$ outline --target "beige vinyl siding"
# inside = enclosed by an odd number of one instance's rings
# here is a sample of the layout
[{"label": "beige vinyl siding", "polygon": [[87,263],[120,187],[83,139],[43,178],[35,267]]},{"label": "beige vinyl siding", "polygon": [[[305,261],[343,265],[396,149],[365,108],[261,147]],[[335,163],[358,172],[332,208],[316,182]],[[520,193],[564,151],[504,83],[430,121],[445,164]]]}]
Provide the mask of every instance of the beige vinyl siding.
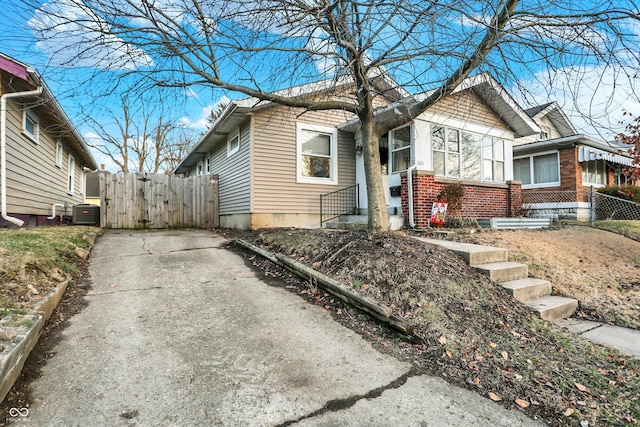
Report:
[{"label": "beige vinyl siding", "polygon": [[562,136],[553,123],[547,116],[540,118],[538,123],[542,130],[548,132],[548,139],[553,139],[562,137]]},{"label": "beige vinyl siding", "polygon": [[484,101],[481,97],[471,90],[466,90],[449,96],[439,101],[427,110],[427,111],[465,122],[481,125],[495,129],[508,130],[508,126]]},{"label": "beige vinyl siding", "polygon": [[210,156],[211,173],[219,174],[219,209],[220,215],[226,215],[250,212],[250,166],[251,134],[248,120],[240,128],[240,144],[239,151],[227,157],[227,138],[224,138],[214,149]]},{"label": "beige vinyl siding", "polygon": [[308,112],[302,114],[301,110],[277,106],[257,113],[252,118],[253,138],[253,162],[252,213],[315,214],[319,213],[319,196],[355,184],[355,159],[353,134],[345,132],[338,132],[338,185],[301,183],[297,183],[297,158],[296,123],[333,127],[352,118],[350,114],[342,111]]},{"label": "beige vinyl siding", "polygon": [[[63,145],[64,151],[62,168],[56,167],[56,139],[46,132],[47,122],[45,117],[38,116],[40,123],[40,133],[39,144],[35,143],[22,133],[22,107],[9,99],[7,115],[7,212],[13,214],[50,215],[52,204],[57,203],[66,203],[70,206],[83,203],[83,197],[81,190],[82,165],[80,163],[80,156],[73,153],[76,165],[75,172],[74,196],[67,195],[67,187],[69,150],[63,138]],[[70,208],[66,213],[71,214]]]}]

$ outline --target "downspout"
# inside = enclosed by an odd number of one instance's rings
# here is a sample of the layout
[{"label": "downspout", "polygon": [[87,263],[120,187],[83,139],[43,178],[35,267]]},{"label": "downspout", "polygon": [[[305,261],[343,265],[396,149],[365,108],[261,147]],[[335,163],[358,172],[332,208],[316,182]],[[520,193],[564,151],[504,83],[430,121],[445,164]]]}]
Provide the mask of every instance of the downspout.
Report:
[{"label": "downspout", "polygon": [[48,216],[47,219],[54,219],[56,216],[56,208],[57,206],[62,207],[66,209],[66,206],[63,204],[53,204],[52,207],[52,214],[49,218]]},{"label": "downspout", "polygon": [[7,215],[6,172],[6,115],[7,99],[17,97],[21,97],[36,96],[41,94],[44,89],[40,85],[37,89],[29,91],[9,93],[0,96],[0,214],[3,219],[19,227],[23,225],[24,221]]},{"label": "downspout", "polygon": [[408,205],[409,225],[413,228],[417,228],[414,220],[413,203],[412,175],[412,172],[418,167],[415,164],[407,169],[407,187],[408,201]]}]

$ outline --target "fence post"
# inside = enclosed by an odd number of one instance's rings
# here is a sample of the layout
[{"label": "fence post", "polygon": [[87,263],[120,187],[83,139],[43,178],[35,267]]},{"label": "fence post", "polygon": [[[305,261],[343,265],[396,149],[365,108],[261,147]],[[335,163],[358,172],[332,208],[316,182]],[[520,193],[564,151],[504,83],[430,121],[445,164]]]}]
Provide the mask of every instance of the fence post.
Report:
[{"label": "fence post", "polygon": [[595,204],[594,191],[594,187],[590,185],[589,196],[589,225],[590,227],[594,227],[595,217]]}]

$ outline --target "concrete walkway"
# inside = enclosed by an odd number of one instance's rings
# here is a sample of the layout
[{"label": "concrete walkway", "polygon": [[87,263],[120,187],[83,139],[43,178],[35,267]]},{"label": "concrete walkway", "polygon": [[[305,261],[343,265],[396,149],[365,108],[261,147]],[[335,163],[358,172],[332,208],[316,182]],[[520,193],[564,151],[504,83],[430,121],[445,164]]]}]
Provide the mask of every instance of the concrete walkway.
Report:
[{"label": "concrete walkway", "polygon": [[30,425],[47,426],[69,425],[208,426],[267,426],[290,425],[317,426],[350,425],[375,426],[525,426],[542,425],[517,410],[508,410],[474,392],[455,387],[438,378],[413,374],[410,365],[375,351],[368,342],[321,311],[285,289],[273,287],[258,279],[242,258],[223,248],[224,239],[204,231],[107,232],[97,243],[91,257],[90,273],[93,284],[88,296],[89,305],[71,320],[63,339],[42,371],[43,375],[33,383],[28,419]]},{"label": "concrete walkway", "polygon": [[595,342],[613,347],[628,354],[640,357],[640,331],[638,330],[609,325],[601,323],[573,318],[568,318],[556,323],[566,328],[570,331],[590,340]]}]

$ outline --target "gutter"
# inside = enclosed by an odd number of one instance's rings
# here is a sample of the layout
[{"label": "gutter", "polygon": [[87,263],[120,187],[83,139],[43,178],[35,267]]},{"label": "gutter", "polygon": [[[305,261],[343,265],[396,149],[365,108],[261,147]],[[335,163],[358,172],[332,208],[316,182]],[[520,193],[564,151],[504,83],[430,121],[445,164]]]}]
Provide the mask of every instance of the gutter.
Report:
[{"label": "gutter", "polygon": [[21,228],[24,222],[18,218],[12,217],[7,215],[6,172],[6,119],[7,99],[18,97],[22,97],[37,96],[41,94],[43,90],[43,86],[38,86],[36,90],[3,94],[0,98],[0,210],[1,217],[5,220]]}]

